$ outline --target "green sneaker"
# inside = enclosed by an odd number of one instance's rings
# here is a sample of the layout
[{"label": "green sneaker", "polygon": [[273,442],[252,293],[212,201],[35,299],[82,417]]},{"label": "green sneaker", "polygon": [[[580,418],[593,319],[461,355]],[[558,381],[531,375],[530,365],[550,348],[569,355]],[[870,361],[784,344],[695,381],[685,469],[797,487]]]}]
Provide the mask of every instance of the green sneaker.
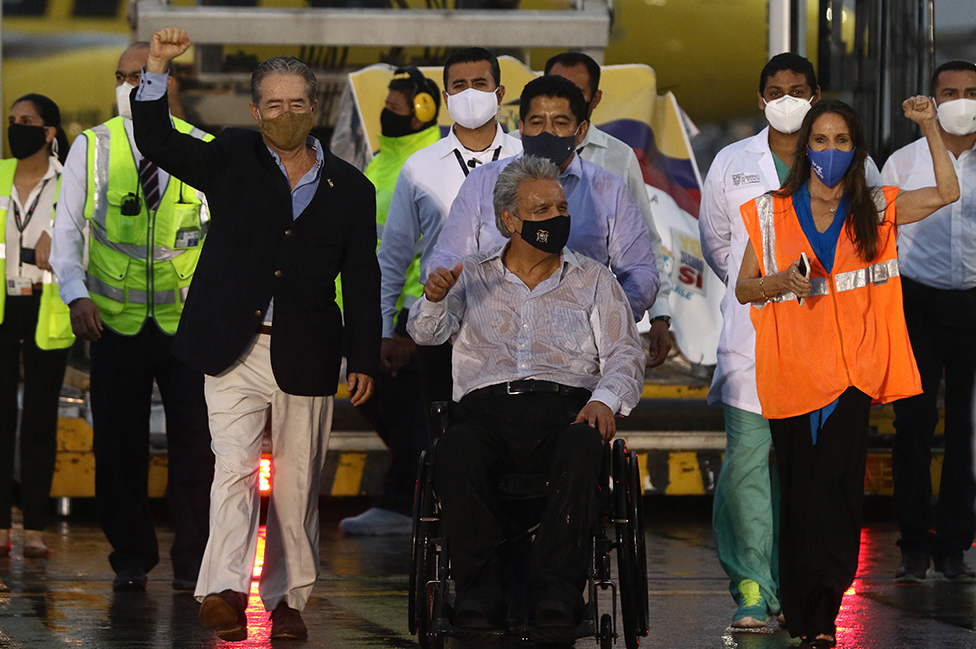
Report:
[{"label": "green sneaker", "polygon": [[744,579],[738,583],[739,597],[739,607],[734,616],[730,627],[744,629],[753,629],[765,627],[767,618],[767,605],[761,594],[758,583],[750,579]]}]

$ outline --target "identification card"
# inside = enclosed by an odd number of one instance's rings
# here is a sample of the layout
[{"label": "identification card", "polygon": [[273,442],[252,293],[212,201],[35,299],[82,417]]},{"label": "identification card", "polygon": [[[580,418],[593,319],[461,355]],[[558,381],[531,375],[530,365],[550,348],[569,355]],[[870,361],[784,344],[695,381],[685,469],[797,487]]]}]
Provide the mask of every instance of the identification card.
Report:
[{"label": "identification card", "polygon": [[195,228],[193,229],[186,229],[178,230],[176,235],[175,248],[182,249],[199,246],[200,238],[200,230]]},{"label": "identification card", "polygon": [[6,287],[8,296],[28,296],[32,295],[32,280],[29,278],[7,278]]}]

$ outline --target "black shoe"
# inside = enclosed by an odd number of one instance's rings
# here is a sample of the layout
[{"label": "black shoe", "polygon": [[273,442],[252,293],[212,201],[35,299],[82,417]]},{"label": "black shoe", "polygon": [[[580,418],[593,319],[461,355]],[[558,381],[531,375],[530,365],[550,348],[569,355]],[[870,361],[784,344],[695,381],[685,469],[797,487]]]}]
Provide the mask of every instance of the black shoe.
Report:
[{"label": "black shoe", "polygon": [[895,575],[895,581],[898,583],[917,583],[925,581],[930,563],[930,557],[926,554],[903,554],[903,560]]},{"label": "black shoe", "polygon": [[113,583],[113,591],[146,591],[148,579],[145,572],[139,571],[124,571],[116,574]]},{"label": "black shoe", "polygon": [[942,573],[944,579],[948,581],[959,582],[971,582],[976,581],[976,573],[969,567],[961,556],[943,560],[937,563],[936,567],[936,571]]},{"label": "black shoe", "polygon": [[500,606],[491,598],[469,597],[456,605],[453,617],[453,622],[455,626],[466,628],[489,629],[496,628],[497,624],[498,613]]},{"label": "black shoe", "polygon": [[577,617],[576,612],[572,606],[558,599],[549,599],[541,602],[536,606],[534,618],[535,626],[540,627],[571,628],[577,626]]},{"label": "black shoe", "polygon": [[194,591],[196,587],[197,579],[192,577],[192,579],[175,577],[172,582],[172,589],[178,591]]}]

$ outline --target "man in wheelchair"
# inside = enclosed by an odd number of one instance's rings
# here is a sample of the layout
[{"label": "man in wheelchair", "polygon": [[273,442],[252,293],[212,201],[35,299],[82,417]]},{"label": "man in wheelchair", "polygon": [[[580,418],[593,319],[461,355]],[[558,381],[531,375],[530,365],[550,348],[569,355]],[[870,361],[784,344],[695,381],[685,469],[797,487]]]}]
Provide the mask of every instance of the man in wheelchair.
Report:
[{"label": "man in wheelchair", "polygon": [[598,494],[606,444],[615,434],[614,414],[628,415],[641,396],[645,362],[628,302],[610,269],[565,247],[571,223],[557,167],[546,159],[524,155],[511,162],[499,176],[493,194],[496,225],[509,242],[497,250],[468,256],[452,269],[439,268],[429,273],[423,296],[411,310],[408,331],[419,345],[438,345],[453,337],[453,422],[436,446],[432,482],[442,505],[442,528],[447,540],[456,594],[453,623],[464,628],[498,628],[504,612],[503,562],[495,549],[512,531],[500,520],[497,489],[500,474],[543,473],[548,480],[548,497],[531,552],[529,604],[537,627],[572,627],[578,623],[589,558],[591,533],[599,512]]}]

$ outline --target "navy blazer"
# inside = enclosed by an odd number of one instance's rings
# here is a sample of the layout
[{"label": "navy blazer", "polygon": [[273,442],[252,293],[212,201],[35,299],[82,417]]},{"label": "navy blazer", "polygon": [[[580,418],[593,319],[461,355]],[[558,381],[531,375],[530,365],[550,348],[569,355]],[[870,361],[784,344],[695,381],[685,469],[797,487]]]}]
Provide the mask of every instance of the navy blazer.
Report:
[{"label": "navy blazer", "polygon": [[167,172],[206,194],[211,214],[209,229],[184,308],[172,351],[189,366],[213,376],[229,368],[248,347],[273,295],[274,305],[271,359],[275,381],[284,392],[305,397],[336,394],[341,358],[342,315],[335,301],[335,278],[341,270],[346,325],[348,333],[347,372],[377,376],[382,327],[379,300],[380,272],[376,257],[375,188],[361,172],[326,150],[319,186],[307,209],[293,221],[290,185],[256,130],[226,129],[210,143],[176,132],[169,119],[167,97],[152,101],[132,101],[134,133],[139,151]]}]

